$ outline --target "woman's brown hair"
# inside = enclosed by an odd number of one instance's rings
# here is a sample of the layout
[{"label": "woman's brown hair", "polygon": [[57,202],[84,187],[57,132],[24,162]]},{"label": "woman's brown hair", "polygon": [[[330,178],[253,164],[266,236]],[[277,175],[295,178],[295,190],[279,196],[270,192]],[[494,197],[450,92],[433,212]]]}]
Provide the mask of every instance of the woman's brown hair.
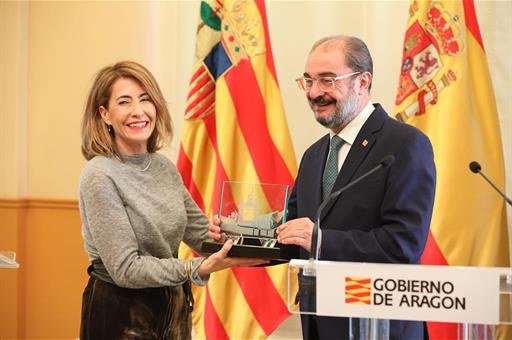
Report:
[{"label": "woman's brown hair", "polygon": [[144,66],[132,61],[123,61],[110,66],[105,67],[99,71],[89,92],[81,126],[81,137],[82,141],[81,148],[82,153],[87,160],[89,160],[96,156],[110,156],[114,154],[115,150],[114,140],[115,136],[114,131],[109,131],[108,127],[102,118],[99,109],[101,106],[108,107],[112,86],[115,81],[120,78],[130,78],[138,82],[147,93],[156,107],[156,115],[155,128],[148,141],[148,152],[152,153],[158,150],[171,141],[173,132],[172,129],[172,123],[165,99],[154,77]]}]

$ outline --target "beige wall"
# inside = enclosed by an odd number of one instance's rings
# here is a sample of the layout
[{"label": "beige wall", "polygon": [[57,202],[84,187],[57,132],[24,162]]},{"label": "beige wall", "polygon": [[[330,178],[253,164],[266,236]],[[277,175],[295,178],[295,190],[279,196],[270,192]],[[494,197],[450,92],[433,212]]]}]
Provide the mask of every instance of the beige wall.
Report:
[{"label": "beige wall", "polygon": [[26,24],[28,19],[28,4],[0,2],[0,104],[0,121],[4,122],[0,127],[0,144],[2,148],[0,155],[0,197],[9,196],[14,197],[24,195],[26,191],[27,169],[27,78],[28,29]]},{"label": "beige wall", "polygon": [[[167,3],[165,11],[160,11],[159,3],[115,2],[96,3],[88,2],[35,2],[29,4],[28,29],[28,88],[28,175],[26,197],[76,198],[79,175],[84,162],[80,153],[80,120],[86,94],[95,73],[107,64],[126,59],[137,60],[152,69],[167,94],[173,90],[173,76],[175,58],[173,54],[175,47],[173,29],[168,28],[168,22],[174,22],[175,4]],[[167,42],[161,40],[164,36],[161,29],[165,29]],[[163,21],[160,13],[167,13]]]}]

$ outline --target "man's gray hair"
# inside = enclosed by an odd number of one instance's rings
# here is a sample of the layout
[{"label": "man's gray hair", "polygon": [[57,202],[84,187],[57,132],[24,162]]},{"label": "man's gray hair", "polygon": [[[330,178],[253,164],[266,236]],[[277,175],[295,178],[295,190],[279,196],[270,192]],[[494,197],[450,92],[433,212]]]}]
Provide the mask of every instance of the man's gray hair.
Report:
[{"label": "man's gray hair", "polygon": [[[340,49],[345,54],[345,64],[356,72],[368,72],[373,75],[373,62],[369,51],[365,43],[359,38],[348,36],[338,35],[336,36],[331,36],[323,38],[314,43],[310,52],[310,54],[318,48],[325,48],[326,50],[332,47]],[[369,90],[372,88],[370,83]]]}]

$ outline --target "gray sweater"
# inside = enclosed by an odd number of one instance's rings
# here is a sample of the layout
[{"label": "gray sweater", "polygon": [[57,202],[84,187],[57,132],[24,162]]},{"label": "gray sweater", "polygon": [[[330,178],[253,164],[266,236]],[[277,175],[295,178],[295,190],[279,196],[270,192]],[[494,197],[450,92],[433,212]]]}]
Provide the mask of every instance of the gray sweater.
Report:
[{"label": "gray sweater", "polygon": [[[162,155],[153,152],[150,167],[144,172],[137,170],[144,168],[148,161],[147,155],[123,157],[124,163],[113,157],[96,156],[87,163],[81,175],[79,193],[79,205],[82,222],[82,236],[90,261],[101,259],[112,279],[119,287],[142,288],[180,285],[187,280],[185,273],[185,261],[177,259],[179,245],[181,240],[198,252],[203,241],[207,240],[208,220],[189,195],[174,164]],[[207,283],[197,273],[197,269],[204,258],[195,258],[192,263],[192,282],[199,285]]]}]

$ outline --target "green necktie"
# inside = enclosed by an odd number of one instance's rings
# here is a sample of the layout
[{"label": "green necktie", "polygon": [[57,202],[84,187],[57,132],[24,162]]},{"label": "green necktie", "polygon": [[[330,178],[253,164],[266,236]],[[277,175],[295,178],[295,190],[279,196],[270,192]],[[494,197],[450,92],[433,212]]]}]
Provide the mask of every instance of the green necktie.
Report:
[{"label": "green necktie", "polygon": [[323,193],[323,200],[325,200],[330,194],[338,174],[338,156],[340,148],[343,143],[343,139],[336,135],[331,138],[330,145],[330,150],[329,154],[323,175],[322,185]]}]

